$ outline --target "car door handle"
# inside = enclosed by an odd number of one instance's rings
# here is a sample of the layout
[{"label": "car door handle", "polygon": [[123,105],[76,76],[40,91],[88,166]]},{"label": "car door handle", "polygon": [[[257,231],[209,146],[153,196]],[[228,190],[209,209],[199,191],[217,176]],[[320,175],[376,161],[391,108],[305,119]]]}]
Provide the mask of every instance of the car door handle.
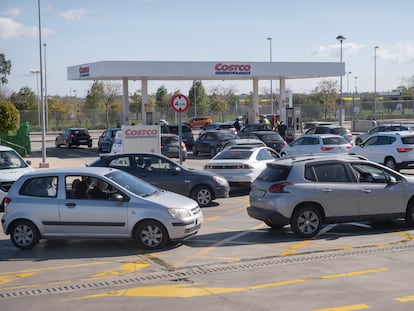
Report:
[{"label": "car door handle", "polygon": [[69,208],[73,208],[77,205],[74,203],[66,203],[65,206],[67,206]]},{"label": "car door handle", "polygon": [[367,193],[371,193],[371,190],[369,189],[362,189],[362,192]]},{"label": "car door handle", "polygon": [[332,189],[328,188],[323,188],[322,191],[325,192],[332,192]]}]

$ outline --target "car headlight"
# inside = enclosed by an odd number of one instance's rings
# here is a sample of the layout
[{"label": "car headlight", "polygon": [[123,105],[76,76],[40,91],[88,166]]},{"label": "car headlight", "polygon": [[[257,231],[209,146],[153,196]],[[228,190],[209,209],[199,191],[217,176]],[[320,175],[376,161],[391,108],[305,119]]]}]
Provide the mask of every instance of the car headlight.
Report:
[{"label": "car headlight", "polygon": [[222,186],[226,186],[228,185],[228,181],[224,178],[220,176],[215,176],[213,177],[216,182],[220,185]]},{"label": "car headlight", "polygon": [[186,209],[180,208],[170,208],[168,210],[170,214],[173,218],[182,219],[186,218],[191,216],[190,212]]}]

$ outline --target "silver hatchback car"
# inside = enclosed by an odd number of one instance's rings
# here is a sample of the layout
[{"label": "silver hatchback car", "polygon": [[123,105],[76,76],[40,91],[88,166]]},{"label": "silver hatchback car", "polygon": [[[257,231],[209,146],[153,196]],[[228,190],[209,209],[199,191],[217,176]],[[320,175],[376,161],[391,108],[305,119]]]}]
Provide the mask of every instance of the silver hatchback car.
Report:
[{"label": "silver hatchback car", "polygon": [[250,194],[250,205],[247,210],[249,216],[262,221],[272,228],[280,228],[289,224],[292,230],[300,237],[309,238],[317,235],[323,224],[362,221],[388,220],[400,218],[405,218],[408,225],[414,226],[414,177],[400,174],[384,166],[367,160],[361,157],[344,155],[330,156],[304,156],[293,158],[284,158],[276,160],[268,164],[266,169],[253,182]]},{"label": "silver hatchback car", "polygon": [[5,210],[1,220],[4,233],[11,236],[12,243],[18,248],[25,249],[34,247],[40,239],[63,238],[134,238],[142,249],[156,249],[165,246],[168,242],[185,239],[197,233],[203,220],[203,215],[197,202],[184,196],[157,188],[126,172],[111,168],[91,167],[79,168],[47,169],[25,174],[15,182],[2,202],[0,210]]}]

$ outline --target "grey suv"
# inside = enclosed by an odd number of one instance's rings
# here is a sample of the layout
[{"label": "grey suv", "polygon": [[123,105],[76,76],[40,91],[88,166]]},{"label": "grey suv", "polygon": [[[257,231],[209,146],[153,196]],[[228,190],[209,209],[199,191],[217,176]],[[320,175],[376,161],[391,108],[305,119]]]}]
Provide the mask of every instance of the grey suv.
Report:
[{"label": "grey suv", "polygon": [[307,238],[317,235],[323,224],[364,221],[388,220],[400,218],[405,218],[408,225],[414,226],[414,177],[400,174],[386,167],[357,156],[345,155],[341,156],[306,156],[278,159],[268,164],[266,169],[255,179],[252,185],[250,195],[250,205],[247,210],[248,216],[262,221],[272,228],[280,228],[290,224],[291,229],[300,237]]}]

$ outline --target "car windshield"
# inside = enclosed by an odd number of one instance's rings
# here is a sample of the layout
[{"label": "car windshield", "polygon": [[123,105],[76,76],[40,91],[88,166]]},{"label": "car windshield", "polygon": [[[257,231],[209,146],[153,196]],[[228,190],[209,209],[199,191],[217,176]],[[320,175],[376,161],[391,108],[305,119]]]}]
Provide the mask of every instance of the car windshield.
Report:
[{"label": "car windshield", "polygon": [[217,156],[213,159],[247,159],[251,156],[252,152],[251,150],[240,150],[228,149],[230,150],[226,150],[216,155]]},{"label": "car windshield", "polygon": [[347,142],[341,137],[330,137],[326,138],[323,138],[323,144],[326,145],[340,145],[347,144]]},{"label": "car windshield", "polygon": [[19,168],[23,168],[27,167],[27,164],[20,157],[15,151],[11,150],[9,151],[1,151],[0,154],[0,170],[10,169]]},{"label": "car windshield", "polygon": [[117,172],[112,172],[106,175],[106,177],[112,180],[121,187],[139,196],[145,197],[157,193],[161,191],[161,190],[146,182],[130,174],[123,171],[115,171]]},{"label": "car windshield", "polygon": [[333,128],[332,130],[332,134],[339,135],[344,135],[348,133],[349,131],[345,128]]},{"label": "car windshield", "polygon": [[262,140],[265,142],[281,141],[283,140],[281,136],[275,133],[274,135],[273,133],[271,134],[261,135],[260,138]]}]

